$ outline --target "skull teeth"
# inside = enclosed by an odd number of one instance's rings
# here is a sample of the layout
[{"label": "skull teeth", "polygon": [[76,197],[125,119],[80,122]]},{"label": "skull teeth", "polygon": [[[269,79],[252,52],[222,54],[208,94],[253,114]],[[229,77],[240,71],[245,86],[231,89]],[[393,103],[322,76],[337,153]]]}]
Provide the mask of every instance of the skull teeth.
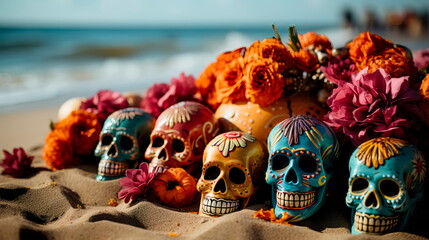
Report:
[{"label": "skull teeth", "polygon": [[276,196],[277,207],[278,206],[284,209],[297,210],[306,208],[314,204],[315,200],[315,191],[307,192],[301,193],[303,192],[293,192],[281,191],[277,191]]},{"label": "skull teeth", "polygon": [[98,169],[98,175],[105,176],[122,176],[128,168],[128,164],[126,163],[116,162],[108,160],[102,160],[99,162]]},{"label": "skull teeth", "polygon": [[388,217],[377,215],[370,215],[358,212],[356,212],[354,218],[354,226],[357,231],[368,233],[384,233],[393,230],[398,224],[399,218],[398,216]]},{"label": "skull teeth", "polygon": [[215,198],[205,197],[203,201],[202,210],[203,213],[212,216],[220,216],[226,214],[228,214],[235,211],[239,208],[239,204],[240,200],[226,200],[228,199]]}]

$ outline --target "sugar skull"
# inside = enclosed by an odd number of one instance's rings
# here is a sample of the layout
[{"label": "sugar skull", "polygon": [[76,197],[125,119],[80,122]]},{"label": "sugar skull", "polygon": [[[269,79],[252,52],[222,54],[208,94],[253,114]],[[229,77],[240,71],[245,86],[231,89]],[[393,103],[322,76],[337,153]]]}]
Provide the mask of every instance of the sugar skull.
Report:
[{"label": "sugar skull", "polygon": [[332,174],[335,162],[339,156],[339,145],[335,135],[327,125],[313,117],[301,115],[297,115],[281,122],[274,127],[270,133],[267,142],[269,154],[269,160],[265,178],[266,182],[272,186],[272,202],[276,216],[280,217],[287,214],[292,222],[305,219],[313,215],[324,203],[326,194],[327,184]]},{"label": "sugar skull", "polygon": [[388,137],[379,137],[363,143],[354,151],[350,159],[349,165],[350,175],[348,192],[346,196],[346,205],[352,209],[352,225],[351,230],[353,234],[367,233],[374,234],[382,234],[395,231],[400,231],[404,230],[417,202],[423,199],[423,192],[427,171],[427,164],[421,153],[412,145],[402,140]]},{"label": "sugar skull", "polygon": [[267,154],[264,146],[255,138],[249,134],[238,131],[232,131],[218,135],[208,144],[204,152],[202,174],[197,184],[197,190],[202,193],[200,205],[200,214],[210,216],[220,216],[226,214],[245,208],[247,205],[251,196],[254,195],[258,187],[263,181],[264,172],[266,167],[266,158]]},{"label": "sugar skull", "polygon": [[96,180],[103,181],[115,179],[123,176],[127,168],[135,168],[140,160],[142,160],[144,152],[149,143],[149,137],[154,125],[155,120],[151,115],[138,108],[126,108],[113,113],[106,119],[101,132],[99,142],[95,150],[95,154],[97,157],[101,157],[98,168],[98,175],[96,176]]},{"label": "sugar skull", "polygon": [[184,168],[190,174],[195,176],[201,166],[202,157],[204,149],[208,142],[216,136],[219,131],[219,127],[212,111],[205,106],[197,102],[185,101],[171,106],[162,112],[158,118],[150,137],[150,144],[145,153],[146,159],[150,161],[151,169],[157,168],[160,172],[171,167],[179,167]]}]

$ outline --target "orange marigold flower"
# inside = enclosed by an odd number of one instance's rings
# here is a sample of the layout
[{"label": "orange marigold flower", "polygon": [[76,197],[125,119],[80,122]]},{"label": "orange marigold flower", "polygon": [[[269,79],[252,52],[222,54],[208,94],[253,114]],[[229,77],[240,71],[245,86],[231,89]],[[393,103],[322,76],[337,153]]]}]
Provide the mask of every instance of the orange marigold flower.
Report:
[{"label": "orange marigold flower", "polygon": [[96,147],[98,142],[101,129],[101,125],[96,115],[85,110],[75,110],[67,117],[62,120],[55,125],[55,131],[63,131],[69,134],[73,149],[76,154],[87,155],[91,155]]},{"label": "orange marigold flower", "polygon": [[378,55],[369,56],[367,60],[357,65],[359,71],[368,66],[368,73],[372,73],[376,71],[380,68],[383,68],[386,72],[390,74],[391,77],[398,78],[404,76],[416,76],[417,70],[412,59],[407,58],[405,54],[399,50],[401,49],[392,48],[387,50],[383,52]]},{"label": "orange marigold flower", "polygon": [[163,173],[159,174],[153,183],[153,189],[156,199],[162,203],[169,206],[176,207],[184,207],[190,205],[194,201],[197,194],[196,187],[196,180],[183,169],[181,168],[169,168]]},{"label": "orange marigold flower", "polygon": [[198,97],[202,99],[202,101],[206,103],[214,109],[216,109],[218,105],[216,95],[214,89],[214,85],[216,81],[217,74],[216,69],[217,71],[217,62],[214,62],[207,66],[195,82],[195,85],[197,89],[197,93]]},{"label": "orange marigold flower", "polygon": [[238,58],[241,57],[243,51],[245,51],[245,47],[239,48],[233,51],[226,52],[218,56],[216,61],[207,66],[195,82],[195,86],[196,86],[199,97],[206,103],[210,105],[212,109],[216,109],[219,105],[216,94],[215,87],[215,83],[219,75],[223,72],[225,67]]},{"label": "orange marigold flower", "polygon": [[261,209],[258,211],[254,213],[253,218],[257,218],[274,223],[285,224],[283,225],[293,226],[287,220],[289,219],[289,215],[286,213],[283,214],[285,215],[278,219],[275,214],[273,208],[269,209],[271,210],[265,210]]},{"label": "orange marigold flower", "polygon": [[325,50],[329,52],[332,50],[332,45],[328,37],[324,35],[320,35],[314,32],[308,32],[302,35],[298,35],[298,38],[301,44],[302,48],[309,48],[312,46],[316,49],[321,49]]},{"label": "orange marigold flower", "polygon": [[367,32],[363,32],[357,36],[354,40],[346,45],[349,50],[349,57],[358,65],[366,60],[369,56],[373,55],[377,55],[382,52],[390,48],[394,47],[393,43],[375,34]]},{"label": "orange marigold flower", "polygon": [[74,157],[72,145],[70,139],[67,134],[65,134],[61,131],[54,131],[56,130],[50,132],[47,136],[43,150],[43,158],[48,166],[53,169],[56,170],[62,169],[76,165],[79,163],[79,159]]},{"label": "orange marigold flower", "polygon": [[242,48],[238,48],[232,51],[228,51],[223,53],[217,57],[217,62],[221,63],[225,63],[226,64],[232,62],[232,61],[238,59],[236,58],[242,57],[243,53],[247,50],[246,49],[245,47],[240,47]]},{"label": "orange marigold flower", "polygon": [[299,69],[306,72],[312,72],[316,70],[319,66],[319,62],[316,55],[315,55],[308,50],[306,49],[300,49],[299,52],[292,52],[293,58],[294,56],[295,66]]},{"label": "orange marigold flower", "polygon": [[421,84],[420,87],[420,93],[427,99],[429,99],[429,74],[426,74],[425,78],[423,79]]},{"label": "orange marigold flower", "polygon": [[247,64],[243,78],[246,86],[245,95],[250,102],[258,104],[262,106],[268,106],[282,96],[283,92],[283,88],[285,83],[283,76],[279,70],[278,63],[273,61],[272,59],[263,59],[263,60],[251,62],[252,63]]},{"label": "orange marigold flower", "polygon": [[243,80],[243,69],[244,67],[243,60],[241,57],[233,61],[226,65],[223,71],[219,74],[215,83],[215,87],[217,99],[217,103],[230,103],[237,102],[246,101],[245,96],[245,86]]},{"label": "orange marigold flower", "polygon": [[250,63],[261,59],[271,59],[276,62],[278,62],[279,67],[281,72],[294,66],[294,59],[286,46],[279,40],[274,38],[269,38],[271,39],[266,39],[262,41],[255,41],[247,50],[245,56],[245,63]]}]

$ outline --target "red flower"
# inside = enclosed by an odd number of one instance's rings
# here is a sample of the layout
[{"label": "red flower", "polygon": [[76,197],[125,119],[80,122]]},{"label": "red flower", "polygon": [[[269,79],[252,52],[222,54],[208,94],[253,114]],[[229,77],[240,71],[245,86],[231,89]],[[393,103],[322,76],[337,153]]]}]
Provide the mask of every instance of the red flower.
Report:
[{"label": "red flower", "polygon": [[346,82],[350,82],[351,80],[352,75],[357,69],[356,70],[356,65],[348,58],[344,60],[338,57],[332,57],[329,61],[327,65],[328,66],[321,66],[320,68],[325,75],[328,80],[333,83],[339,86],[339,82],[345,81]]},{"label": "red flower", "polygon": [[126,169],[126,177],[120,178],[120,182],[122,189],[118,194],[118,199],[124,199],[125,203],[131,202],[135,200],[140,197],[144,196],[148,190],[150,185],[156,176],[158,171],[149,172],[148,163],[144,162],[140,164],[139,169]]},{"label": "red flower", "polygon": [[91,98],[87,100],[82,103],[81,108],[89,112],[95,113],[99,119],[103,121],[112,113],[118,110],[129,107],[129,105],[126,97],[124,97],[121,93],[109,90],[103,90],[98,92]]},{"label": "red flower", "polygon": [[412,128],[419,112],[416,105],[422,100],[423,97],[409,87],[409,81],[408,77],[393,78],[381,68],[373,73],[369,73],[367,68],[360,72],[356,77],[352,78],[352,82],[340,82],[338,88],[334,89],[332,95],[328,98],[327,102],[331,110],[326,117],[329,125],[351,138],[354,143],[358,145],[372,138],[385,136],[394,137],[407,140],[411,140],[414,136],[407,135],[408,130]]},{"label": "red flower", "polygon": [[3,150],[5,157],[1,163],[0,164],[4,169],[2,173],[2,174],[7,175],[9,175],[16,178],[21,178],[27,176],[31,173],[31,164],[34,158],[33,156],[27,156],[27,155],[23,148],[14,148],[12,153],[9,152],[5,150]]},{"label": "red flower", "polygon": [[195,84],[195,78],[191,75],[186,76],[184,73],[181,73],[179,77],[171,79],[171,84],[163,83],[157,83],[151,86],[148,90],[141,104],[142,109],[151,114],[156,118],[166,109],[170,106],[182,101],[195,101],[194,95],[197,90]]},{"label": "red flower", "polygon": [[160,99],[167,93],[170,87],[170,85],[166,83],[155,83],[148,89],[142,101],[141,105],[142,109],[152,115],[156,118],[160,115],[163,110],[158,104],[159,100]]}]

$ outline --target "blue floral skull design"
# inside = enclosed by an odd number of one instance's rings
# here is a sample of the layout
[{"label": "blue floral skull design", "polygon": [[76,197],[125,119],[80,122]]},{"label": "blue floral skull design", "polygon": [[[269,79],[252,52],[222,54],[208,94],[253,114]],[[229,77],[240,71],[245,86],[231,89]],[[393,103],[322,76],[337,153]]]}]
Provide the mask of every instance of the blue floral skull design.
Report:
[{"label": "blue floral skull design", "polygon": [[266,182],[272,186],[272,201],[275,213],[277,217],[288,215],[291,222],[301,221],[311,216],[320,209],[325,199],[327,184],[332,174],[335,162],[338,158],[339,154],[339,147],[337,138],[329,126],[318,120],[309,116],[299,115],[287,119],[281,122],[274,127],[270,133],[268,139],[269,161],[266,173]]},{"label": "blue floral skull design", "polygon": [[349,166],[350,173],[349,182],[349,188],[346,197],[346,205],[352,209],[352,225],[351,230],[353,234],[369,233],[370,234],[383,234],[391,232],[404,230],[417,202],[423,198],[424,183],[427,175],[427,164],[421,153],[412,145],[402,140],[388,137],[379,137],[363,143],[355,150],[350,159]]}]

